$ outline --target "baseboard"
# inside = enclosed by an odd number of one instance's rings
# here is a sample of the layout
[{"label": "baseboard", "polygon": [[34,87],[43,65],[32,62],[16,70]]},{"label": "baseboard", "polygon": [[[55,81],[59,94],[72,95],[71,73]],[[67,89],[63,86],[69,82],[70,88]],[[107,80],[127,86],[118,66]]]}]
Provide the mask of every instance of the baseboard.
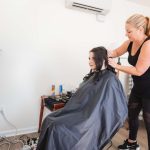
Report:
[{"label": "baseboard", "polygon": [[0,132],[0,136],[4,136],[7,137],[19,135],[31,133],[37,132],[38,131],[38,127],[29,127],[31,128],[27,128],[17,129],[17,133],[16,130],[12,129],[14,130],[9,130]]}]

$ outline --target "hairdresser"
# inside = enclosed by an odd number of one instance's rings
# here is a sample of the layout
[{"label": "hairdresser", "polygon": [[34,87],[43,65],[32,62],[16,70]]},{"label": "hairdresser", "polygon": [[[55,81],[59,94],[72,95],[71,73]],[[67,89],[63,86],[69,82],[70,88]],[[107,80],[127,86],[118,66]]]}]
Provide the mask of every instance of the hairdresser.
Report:
[{"label": "hairdresser", "polygon": [[[143,117],[147,133],[148,149],[150,150],[150,18],[144,16],[140,14],[135,14],[130,17],[126,20],[125,27],[126,35],[128,38],[128,40],[124,42],[116,49],[112,51],[109,51],[109,65],[120,71],[127,73],[132,75],[133,83],[133,87],[129,98],[128,107],[129,130],[129,134],[127,139],[126,140],[125,139],[123,144],[118,146],[118,150],[128,150],[130,149],[137,150],[141,149],[136,139],[137,137],[137,133],[139,125],[138,117],[141,110],[143,111]],[[113,58],[118,57],[122,55],[127,52],[128,54],[128,61],[131,66],[126,66],[117,64],[113,59]]]}]

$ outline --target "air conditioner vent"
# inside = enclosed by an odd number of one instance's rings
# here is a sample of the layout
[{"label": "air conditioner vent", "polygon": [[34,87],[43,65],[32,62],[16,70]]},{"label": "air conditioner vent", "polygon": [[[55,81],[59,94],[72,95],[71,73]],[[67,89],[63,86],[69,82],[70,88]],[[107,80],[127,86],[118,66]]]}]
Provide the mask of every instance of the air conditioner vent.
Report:
[{"label": "air conditioner vent", "polygon": [[73,3],[72,6],[75,7],[87,10],[89,10],[100,13],[103,12],[103,9],[98,8],[89,6],[87,5],[85,5],[77,3]]},{"label": "air conditioner vent", "polygon": [[110,10],[112,2],[112,0],[65,0],[66,4],[66,6],[67,8],[76,9],[78,10],[87,12],[92,13],[97,15],[101,15],[103,16],[107,15]]}]

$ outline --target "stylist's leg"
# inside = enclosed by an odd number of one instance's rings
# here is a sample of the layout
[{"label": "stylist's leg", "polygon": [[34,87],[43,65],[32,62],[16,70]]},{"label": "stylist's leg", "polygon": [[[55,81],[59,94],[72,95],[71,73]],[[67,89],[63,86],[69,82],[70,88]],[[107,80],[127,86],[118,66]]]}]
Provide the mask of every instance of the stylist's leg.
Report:
[{"label": "stylist's leg", "polygon": [[139,128],[139,122],[138,117],[142,107],[142,100],[136,96],[135,97],[132,93],[129,98],[128,107],[128,111],[129,127],[129,140],[130,142],[135,141],[136,141],[138,128]]},{"label": "stylist's leg", "polygon": [[139,126],[138,116],[142,107],[141,99],[131,94],[129,99],[128,106],[128,112],[129,128],[129,138],[125,140],[123,144],[118,146],[118,149],[121,150],[131,150],[129,149],[139,150],[140,148],[136,140],[138,128]]},{"label": "stylist's leg", "polygon": [[150,99],[143,99],[143,118],[144,120],[147,133],[148,141],[149,150],[150,150]]}]

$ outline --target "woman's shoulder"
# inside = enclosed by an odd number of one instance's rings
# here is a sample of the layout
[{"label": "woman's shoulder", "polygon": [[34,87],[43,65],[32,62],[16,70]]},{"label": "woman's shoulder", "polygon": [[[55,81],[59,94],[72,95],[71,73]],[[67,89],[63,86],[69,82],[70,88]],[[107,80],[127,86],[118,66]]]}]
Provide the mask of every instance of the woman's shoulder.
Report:
[{"label": "woman's shoulder", "polygon": [[[125,53],[125,51],[126,53],[130,44],[130,42],[131,41],[127,40],[123,42],[119,47],[115,49],[118,54],[117,56],[120,56],[121,55]],[[120,55],[119,55],[119,54],[120,54]]]},{"label": "woman's shoulder", "polygon": [[123,42],[122,47],[125,49],[129,48],[128,47],[132,42],[129,40],[127,40]]},{"label": "woman's shoulder", "polygon": [[130,40],[127,40],[123,43],[128,46],[131,42]]},{"label": "woman's shoulder", "polygon": [[149,48],[150,50],[150,37],[147,37],[143,44],[141,48],[144,49],[141,51],[148,53],[150,53]]}]

